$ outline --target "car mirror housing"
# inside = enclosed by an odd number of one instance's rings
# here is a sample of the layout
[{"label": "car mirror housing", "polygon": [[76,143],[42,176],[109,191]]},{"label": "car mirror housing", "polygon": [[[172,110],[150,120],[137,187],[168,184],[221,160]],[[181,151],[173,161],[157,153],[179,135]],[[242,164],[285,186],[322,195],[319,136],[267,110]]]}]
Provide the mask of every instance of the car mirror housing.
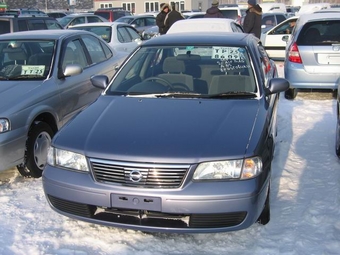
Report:
[{"label": "car mirror housing", "polygon": [[57,77],[59,78],[63,78],[71,76],[77,75],[83,72],[83,68],[78,64],[67,64],[65,68],[62,72],[62,74]]},{"label": "car mirror housing", "polygon": [[108,77],[105,75],[95,75],[90,78],[92,85],[96,87],[101,89],[105,89],[108,85],[109,81]]},{"label": "car mirror housing", "polygon": [[282,37],[282,41],[283,41],[287,42],[289,38],[289,35],[286,35]]},{"label": "car mirror housing", "polygon": [[274,94],[277,93],[283,92],[289,89],[290,85],[289,81],[283,78],[274,78],[269,81],[269,85],[267,89],[266,90],[265,94],[268,95]]}]

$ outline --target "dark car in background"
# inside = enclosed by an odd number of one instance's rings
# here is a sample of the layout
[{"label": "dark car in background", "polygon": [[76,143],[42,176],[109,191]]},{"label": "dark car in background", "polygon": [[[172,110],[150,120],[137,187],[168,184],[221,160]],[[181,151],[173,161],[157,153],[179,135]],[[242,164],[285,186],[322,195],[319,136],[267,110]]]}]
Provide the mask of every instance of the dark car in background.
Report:
[{"label": "dark car in background", "polygon": [[40,177],[46,162],[47,150],[54,134],[69,120],[89,104],[96,100],[102,90],[91,85],[90,78],[93,74],[99,74],[113,76],[116,67],[123,61],[118,54],[114,54],[104,41],[92,33],[85,31],[77,31],[60,29],[47,32],[42,30],[11,33],[0,35],[0,172],[16,166],[21,175],[28,177]]},{"label": "dark car in background", "polygon": [[277,131],[277,111],[279,94],[290,86],[284,78],[279,79],[275,63],[271,61],[257,38],[250,34],[221,32],[189,33],[184,36],[166,34],[147,41],[133,51],[111,81],[106,76],[100,75],[91,78],[94,85],[105,90],[96,101],[74,118],[54,136],[48,155],[48,163],[44,169],[42,182],[45,195],[51,207],[63,215],[92,223],[151,232],[205,233],[238,230],[246,228],[257,222],[267,224],[270,219],[270,206],[271,162],[273,158]]},{"label": "dark car in background", "polygon": [[132,16],[132,13],[126,10],[113,8],[100,8],[93,13],[96,15],[98,15],[112,22],[115,21],[120,18],[126,16]]},{"label": "dark car in background", "polygon": [[0,34],[16,32],[21,31],[35,30],[58,29],[63,29],[63,28],[56,19],[46,16],[48,17],[44,17],[18,16],[20,17],[12,16],[0,16]]}]

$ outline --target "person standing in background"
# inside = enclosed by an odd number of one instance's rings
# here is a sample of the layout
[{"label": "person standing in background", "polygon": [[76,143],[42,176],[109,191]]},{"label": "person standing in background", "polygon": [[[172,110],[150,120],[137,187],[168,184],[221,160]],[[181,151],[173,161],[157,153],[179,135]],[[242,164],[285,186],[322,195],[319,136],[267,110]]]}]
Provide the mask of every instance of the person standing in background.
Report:
[{"label": "person standing in background", "polygon": [[204,18],[225,18],[225,17],[222,13],[218,7],[219,3],[219,1],[217,0],[213,0],[212,3],[211,7],[207,9],[206,14],[205,13]]},{"label": "person standing in background", "polygon": [[165,25],[165,23],[164,22],[167,14],[168,14],[170,6],[166,3],[162,3],[161,5],[160,3],[161,11],[156,17],[156,25],[158,26],[159,30],[159,34],[164,35],[162,34],[166,34],[167,31]]},{"label": "person standing in background", "polygon": [[175,2],[171,2],[171,10],[167,15],[164,22],[166,29],[167,32],[168,30],[176,21],[180,20],[185,19],[181,13],[176,10],[176,6]]},{"label": "person standing in background", "polygon": [[261,34],[262,14],[262,9],[257,3],[256,5],[256,0],[248,0],[248,9],[247,9],[245,18],[243,24],[243,28],[245,33],[250,33],[254,34],[257,38],[260,38]]}]

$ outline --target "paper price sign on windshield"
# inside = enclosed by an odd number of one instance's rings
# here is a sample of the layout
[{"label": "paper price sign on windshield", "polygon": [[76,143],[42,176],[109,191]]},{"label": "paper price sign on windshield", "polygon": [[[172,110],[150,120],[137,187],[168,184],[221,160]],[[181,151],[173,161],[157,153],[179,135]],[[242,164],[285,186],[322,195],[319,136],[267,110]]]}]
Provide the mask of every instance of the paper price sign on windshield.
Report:
[{"label": "paper price sign on windshield", "polygon": [[240,61],[241,59],[242,58],[238,47],[213,47],[212,58],[215,59],[229,59],[237,61]]},{"label": "paper price sign on windshield", "polygon": [[34,75],[43,76],[45,69],[45,65],[23,65],[22,68],[21,75]]}]

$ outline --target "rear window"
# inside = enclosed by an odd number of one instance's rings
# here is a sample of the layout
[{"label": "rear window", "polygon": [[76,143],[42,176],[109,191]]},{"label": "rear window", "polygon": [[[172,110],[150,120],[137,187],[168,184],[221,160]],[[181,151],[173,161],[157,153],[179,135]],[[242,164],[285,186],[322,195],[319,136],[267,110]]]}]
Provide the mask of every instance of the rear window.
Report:
[{"label": "rear window", "polygon": [[340,20],[323,20],[325,21],[310,22],[305,24],[301,30],[298,37],[297,44],[300,45],[325,45],[340,44]]},{"label": "rear window", "polygon": [[227,18],[234,19],[234,20],[238,18],[238,11],[236,10],[231,10],[227,9],[229,10],[221,10],[222,14]]}]

